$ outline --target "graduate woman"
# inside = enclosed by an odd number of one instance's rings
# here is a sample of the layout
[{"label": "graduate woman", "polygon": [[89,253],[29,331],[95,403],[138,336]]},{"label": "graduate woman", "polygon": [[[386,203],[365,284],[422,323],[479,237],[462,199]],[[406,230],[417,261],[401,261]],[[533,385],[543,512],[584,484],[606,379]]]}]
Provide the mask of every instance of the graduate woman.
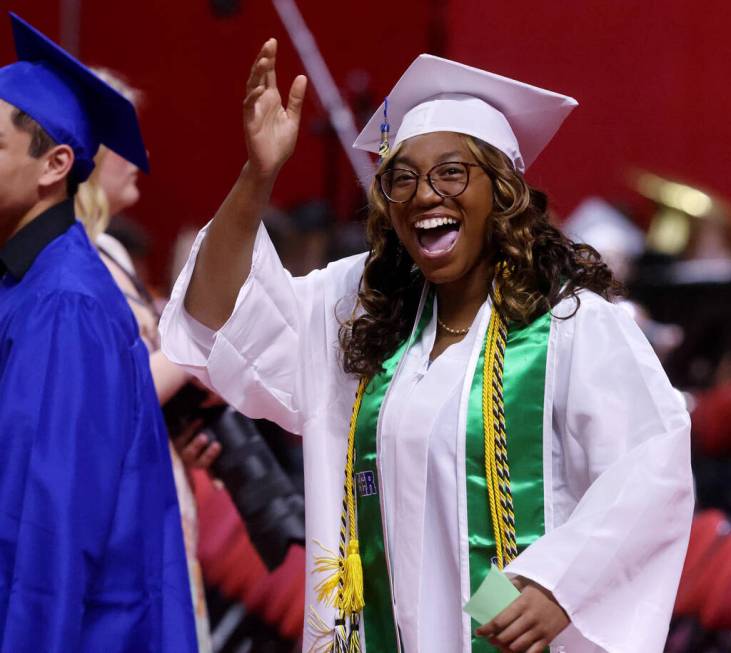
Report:
[{"label": "graduate woman", "polygon": [[[282,267],[260,220],[279,171],[294,149],[307,80],[296,77],[284,109],[275,80],[276,41],[266,42],[252,68],[243,112],[249,160],[214,219],[200,234],[162,320],[163,347],[169,358],[187,367],[248,416],[268,418],[305,438],[308,589],[304,650],[428,653],[502,651],[563,651],[661,652],[688,538],[692,504],[687,413],[637,326],[610,301],[615,289],[610,274],[592,250],[570,243],[548,224],[545,195],[529,188],[522,175],[577,103],[570,98],[425,54],[412,63],[354,144],[383,157],[369,192],[369,253],[336,262],[303,278],[292,278]],[[493,565],[504,568],[521,590],[521,596],[488,624],[475,624],[462,609]]]}]

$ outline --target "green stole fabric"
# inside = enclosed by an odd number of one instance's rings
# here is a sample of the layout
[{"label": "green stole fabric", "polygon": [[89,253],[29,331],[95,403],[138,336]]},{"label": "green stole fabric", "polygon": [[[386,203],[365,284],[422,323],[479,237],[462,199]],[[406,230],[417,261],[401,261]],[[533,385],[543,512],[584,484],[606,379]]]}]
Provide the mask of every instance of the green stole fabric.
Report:
[{"label": "green stole fabric", "polygon": [[[551,316],[547,313],[525,327],[511,328],[508,335],[504,371],[504,396],[509,460],[518,544],[521,551],[544,533],[543,444],[543,411],[545,391],[546,359]],[[394,653],[397,649],[390,583],[384,543],[381,487],[377,467],[377,428],[384,399],[404,353],[418,340],[432,316],[433,299],[429,298],[425,303],[420,319],[412,334],[383,365],[383,371],[371,380],[364,395],[356,426],[356,460],[354,465],[360,549],[363,566],[364,588],[366,606],[364,610],[366,649],[369,653]],[[470,584],[470,594],[474,593],[486,575],[496,552],[485,477],[482,396],[485,346],[484,337],[473,377],[468,402],[466,430],[466,465]],[[497,650],[481,638],[472,638],[472,653],[490,653]],[[461,633],[455,633],[455,640],[461,639]]]}]

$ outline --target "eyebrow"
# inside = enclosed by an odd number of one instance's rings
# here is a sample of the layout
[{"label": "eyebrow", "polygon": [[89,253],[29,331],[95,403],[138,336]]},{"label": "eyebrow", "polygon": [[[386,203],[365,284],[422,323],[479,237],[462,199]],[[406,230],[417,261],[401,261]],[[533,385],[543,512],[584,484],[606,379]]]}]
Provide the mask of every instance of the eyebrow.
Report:
[{"label": "eyebrow", "polygon": [[[463,157],[465,153],[455,150],[440,155],[436,161],[435,165],[449,161],[456,161],[455,157]],[[413,168],[419,168],[412,160],[405,156],[398,156],[393,163],[393,167],[396,167],[400,164],[409,166]]]}]

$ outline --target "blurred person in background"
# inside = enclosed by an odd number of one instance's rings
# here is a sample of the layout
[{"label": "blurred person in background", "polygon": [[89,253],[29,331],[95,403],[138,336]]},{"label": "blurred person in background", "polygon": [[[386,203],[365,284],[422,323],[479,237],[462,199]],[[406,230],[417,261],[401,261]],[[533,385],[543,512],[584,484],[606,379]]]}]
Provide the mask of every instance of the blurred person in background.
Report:
[{"label": "blurred person in background", "polygon": [[0,650],[16,653],[58,651],[122,653],[193,653],[197,648],[181,525],[165,429],[150,372],[148,353],[129,307],[74,216],[73,195],[94,168],[94,157],[101,142],[138,167],[147,170],[147,158],[134,109],[126,99],[26,22],[11,16],[18,62],[0,69],[0,391],[0,436],[3,452],[0,469]]},{"label": "blurred person in background", "polygon": [[[104,263],[127,300],[139,326],[140,334],[150,353],[150,365],[158,399],[162,406],[193,379],[186,371],[170,362],[160,350],[158,328],[159,315],[154,299],[137,275],[132,259],[123,244],[105,232],[112,218],[135,205],[141,196],[137,185],[138,167],[102,145],[94,158],[95,168],[88,180],[80,185],[75,199],[76,215],[84,225],[90,239],[96,246]],[[189,478],[183,464],[207,469],[220,453],[220,443],[210,441],[201,431],[202,421],[194,420],[187,424],[182,433],[176,433],[175,444],[179,451],[170,446],[176,487],[180,507],[197,632],[199,653],[210,653],[211,645],[203,582],[197,557],[198,533],[196,504]],[[118,75],[108,70],[93,68],[94,73],[123,96],[138,110],[141,95]]]},{"label": "blurred person in background", "polygon": [[688,553],[681,578],[667,650],[671,653],[720,653],[731,649],[731,492],[731,331],[728,327],[731,317],[731,211],[728,201],[714,192],[648,171],[634,171],[629,177],[633,189],[653,203],[646,240],[647,251],[637,264],[637,270],[629,284],[632,297],[646,305],[650,314],[683,326],[684,340],[665,358],[668,374],[675,385],[684,391],[691,412],[692,463],[696,487],[696,513],[693,522]]},{"label": "blurred person in background", "polygon": [[[383,155],[369,194],[369,253],[338,261],[305,277],[293,277],[283,269],[260,222],[278,172],[295,147],[306,81],[296,78],[285,110],[275,83],[276,41],[267,41],[252,68],[243,113],[249,160],[212,222],[200,234],[161,321],[164,350],[249,416],[268,418],[304,436],[308,540],[305,649],[360,650],[363,637],[368,652],[541,651],[549,644],[568,651],[661,651],[687,543],[692,503],[687,414],[632,318],[608,301],[617,286],[594,250],[568,241],[548,223],[545,195],[528,187],[522,175],[577,103],[569,98],[425,54],[408,69],[354,145]],[[493,559],[512,576],[521,596],[476,633],[462,606],[485,578]]]},{"label": "blurred person in background", "polygon": [[707,389],[718,383],[731,380],[731,331],[728,326],[731,315],[731,209],[727,201],[716,194],[679,181],[670,180],[650,172],[636,172],[631,178],[635,191],[655,203],[647,234],[646,252],[636,263],[635,272],[628,284],[632,298],[645,306],[655,320],[677,323],[683,330],[683,342],[666,358],[665,366],[674,385],[691,392]]},{"label": "blurred person in background", "polygon": [[[598,197],[588,197],[581,202],[561,225],[562,231],[574,241],[588,244],[597,250],[620,283],[626,284],[633,279],[637,262],[645,250],[645,234],[625,215],[606,201]],[[664,361],[683,341],[683,329],[674,324],[665,324],[652,319],[648,311],[638,302],[622,297],[614,300],[631,315],[652,345],[660,360]]]}]

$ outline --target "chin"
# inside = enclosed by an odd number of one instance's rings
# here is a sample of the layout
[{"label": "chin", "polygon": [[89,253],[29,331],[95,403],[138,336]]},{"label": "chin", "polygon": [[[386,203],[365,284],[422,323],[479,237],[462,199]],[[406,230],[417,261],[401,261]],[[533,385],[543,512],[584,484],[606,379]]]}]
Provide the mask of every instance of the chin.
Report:
[{"label": "chin", "polygon": [[133,206],[138,202],[140,198],[140,193],[137,187],[127,189],[120,199],[118,212],[123,211]]},{"label": "chin", "polygon": [[431,267],[425,268],[417,265],[424,276],[426,280],[435,285],[448,284],[457,281],[465,275],[465,271],[456,271],[451,266],[437,267],[435,268]]}]

